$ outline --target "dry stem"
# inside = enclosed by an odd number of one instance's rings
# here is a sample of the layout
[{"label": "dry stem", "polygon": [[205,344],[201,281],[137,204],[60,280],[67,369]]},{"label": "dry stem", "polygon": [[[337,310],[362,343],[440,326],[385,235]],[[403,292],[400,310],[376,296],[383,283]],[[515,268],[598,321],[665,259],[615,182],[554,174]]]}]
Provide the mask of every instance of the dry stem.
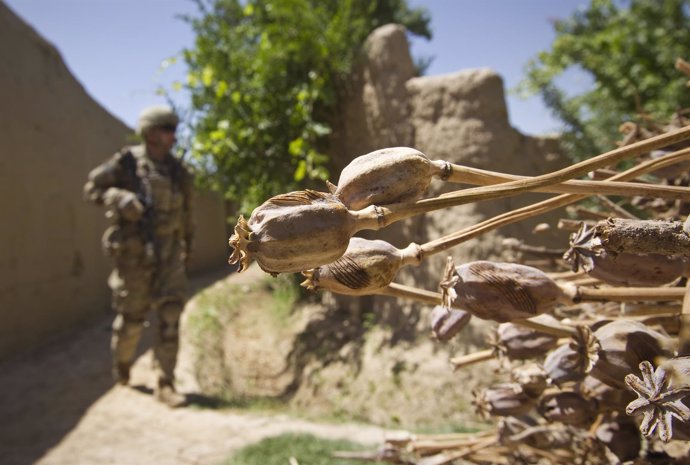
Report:
[{"label": "dry stem", "polygon": [[[496,353],[494,349],[484,349],[476,352],[454,357],[449,360],[455,370],[477,363],[480,363],[495,358]],[[558,345],[564,344],[571,340],[570,338],[562,338],[558,340]],[[528,326],[527,324],[522,326]]]},{"label": "dry stem", "polygon": [[[539,215],[576,202],[588,197],[584,195],[565,194],[506,213],[501,214],[470,227],[421,245],[421,249],[424,256],[435,254],[449,249],[459,244],[479,236],[487,232],[509,224],[515,223],[531,217]],[[690,158],[690,147],[673,153],[661,158],[644,162],[611,178],[613,180],[633,179],[640,175]]]},{"label": "dry stem", "polygon": [[443,440],[424,440],[414,441],[407,449],[411,451],[423,455],[428,455],[446,450],[452,449],[463,448],[475,445],[480,442],[483,438],[473,437],[462,438],[442,441]]},{"label": "dry stem", "polygon": [[[405,298],[432,305],[438,305],[442,303],[441,293],[416,288],[395,283],[389,285],[376,291],[377,294],[401,298]],[[521,325],[541,332],[554,335],[558,337],[570,337],[577,334],[577,329],[561,324],[551,324],[533,319],[517,320],[511,322],[517,325]],[[453,308],[465,310],[458,306]]]},{"label": "dry stem", "polygon": [[450,362],[453,366],[454,370],[470,365],[492,359],[494,358],[495,354],[493,349],[486,349],[467,354],[451,358]]},{"label": "dry stem", "polygon": [[444,453],[434,456],[428,457],[419,461],[418,465],[445,465],[474,453],[498,444],[498,437],[489,437],[471,446],[461,450],[460,451]]},{"label": "dry stem", "polygon": [[621,315],[624,316],[647,316],[662,315],[677,314],[681,313],[682,306],[676,305],[659,305],[637,304],[626,304],[624,303],[622,308]]},{"label": "dry stem", "polygon": [[[595,193],[599,195],[642,196],[676,199],[690,199],[690,190],[680,186],[663,186],[651,184],[644,184],[633,182],[628,182],[601,180],[570,180],[562,183],[532,189],[537,192],[564,194],[582,194],[591,195]],[[486,186],[514,181],[534,179],[533,177],[521,176],[473,168],[449,163],[453,173],[445,180],[448,182],[463,183]]]},{"label": "dry stem", "polygon": [[611,301],[624,302],[647,301],[670,301],[683,300],[685,293],[685,288],[669,287],[665,288],[643,287],[608,287],[596,289],[597,288],[577,287],[572,298],[575,303],[586,301]]},{"label": "dry stem", "polygon": [[[521,179],[500,184],[463,190],[456,192],[445,194],[439,197],[411,202],[378,207],[377,215],[379,228],[384,227],[394,222],[412,217],[427,212],[479,201],[506,197],[532,191],[544,187],[560,183],[585,174],[590,171],[661,148],[679,142],[690,139],[690,126],[621,147],[554,172],[526,179]],[[621,178],[610,180],[621,180]]]},{"label": "dry stem", "polygon": [[690,279],[686,285],[682,303],[680,319],[680,328],[678,337],[679,341],[678,354],[680,356],[685,356],[690,355]]},{"label": "dry stem", "polygon": [[[631,219],[635,220],[640,219],[624,208],[623,208],[608,198],[602,195],[597,195],[596,199],[606,208],[613,213],[618,216],[624,218]],[[686,186],[682,188],[687,189]]]}]

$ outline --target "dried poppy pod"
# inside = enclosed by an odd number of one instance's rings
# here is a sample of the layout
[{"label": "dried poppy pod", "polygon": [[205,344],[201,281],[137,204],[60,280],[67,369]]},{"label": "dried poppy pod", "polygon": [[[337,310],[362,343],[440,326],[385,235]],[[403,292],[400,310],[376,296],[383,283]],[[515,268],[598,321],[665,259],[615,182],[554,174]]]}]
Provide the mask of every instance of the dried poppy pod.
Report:
[{"label": "dried poppy pod", "polygon": [[543,394],[538,403],[537,410],[548,422],[558,422],[574,426],[582,427],[591,424],[597,411],[595,402],[574,391],[557,391]]},{"label": "dried poppy pod", "polygon": [[444,171],[448,170],[446,162],[429,160],[422,152],[408,147],[394,147],[381,149],[355,158],[341,172],[337,186],[329,186],[334,195],[344,203],[350,209],[358,210],[371,205],[383,205],[419,199],[426,192],[434,175],[442,176]]},{"label": "dried poppy pod", "polygon": [[362,225],[358,223],[358,217],[347,209],[341,202],[330,194],[309,190],[281,194],[268,200],[254,210],[248,221],[240,216],[229,242],[234,249],[229,259],[229,264],[240,263],[240,271],[245,270],[253,258],[265,272],[275,274],[283,272],[299,272],[337,260],[346,250],[351,236]]},{"label": "dried poppy pod", "polygon": [[[511,360],[522,360],[532,358],[539,357],[556,347],[558,340],[556,336],[541,332],[512,323],[502,323],[498,325],[492,342],[495,349],[499,356],[505,356]],[[541,318],[553,320],[555,324],[558,320],[550,315],[544,314],[539,316]]]},{"label": "dried poppy pod", "polygon": [[[690,391],[690,386],[686,385],[674,386],[673,381],[673,376],[668,373],[664,367],[659,366],[655,369],[649,361],[642,361],[639,366],[641,378],[632,373],[625,376],[626,385],[639,397],[626,406],[626,415],[634,416],[643,415],[639,426],[640,432],[647,437],[651,437],[656,433],[663,442],[667,442],[678,436],[674,429],[674,420],[678,420],[682,423],[690,422],[690,409],[685,403]],[[685,433],[679,431],[681,436]]]},{"label": "dried poppy pod", "polygon": [[533,362],[513,369],[510,375],[512,381],[520,385],[524,392],[529,396],[535,398],[539,397],[547,387],[547,376],[543,368]]},{"label": "dried poppy pod", "polygon": [[598,354],[600,347],[599,343],[588,328],[580,325],[577,329],[577,336],[575,336],[566,344],[562,345],[548,355],[544,361],[544,368],[551,381],[556,385],[560,385],[566,382],[582,380],[592,369],[598,358]]},{"label": "dried poppy pod", "polygon": [[307,279],[300,285],[311,290],[322,288],[336,293],[350,295],[369,295],[390,284],[401,267],[409,265],[419,265],[421,258],[419,246],[413,243],[404,249],[398,249],[392,245],[382,240],[370,240],[354,237],[349,240],[349,244],[344,254],[329,264],[317,267],[302,273]]},{"label": "dried poppy pod", "polygon": [[638,322],[630,320],[617,320],[604,324],[593,333],[600,345],[599,356],[591,371],[591,375],[605,383],[620,389],[626,389],[625,376],[631,373],[637,373],[639,364],[644,361],[657,360],[661,357],[670,359],[674,343],[672,339]]},{"label": "dried poppy pod", "polygon": [[467,325],[471,319],[471,314],[462,310],[452,309],[448,309],[440,305],[436,305],[432,310],[430,317],[431,330],[434,337],[441,342],[445,342],[451,339]]},{"label": "dried poppy pod", "polygon": [[586,375],[582,370],[582,360],[578,351],[573,349],[569,344],[563,344],[553,351],[549,353],[544,361],[544,366],[551,382],[556,385],[560,385],[566,382],[580,380]]},{"label": "dried poppy pod", "polygon": [[536,405],[536,400],[525,393],[520,385],[516,383],[503,383],[474,393],[474,398],[473,402],[478,413],[483,416],[518,416],[528,412]]},{"label": "dried poppy pod", "polygon": [[660,363],[660,367],[664,370],[672,383],[676,386],[686,386],[690,385],[690,356],[676,356]]},{"label": "dried poppy pod", "polygon": [[577,271],[581,268],[591,276],[612,285],[627,286],[653,287],[673,282],[685,273],[687,268],[687,260],[682,257],[676,257],[653,253],[647,254],[640,254],[624,252],[614,254],[603,247],[600,240],[594,236],[594,230],[583,223],[578,232],[572,235],[570,241],[570,247],[562,257],[571,264],[573,271]]},{"label": "dried poppy pod", "polygon": [[591,375],[587,375],[582,381],[580,385],[580,390],[584,396],[597,401],[600,413],[620,412],[625,411],[626,406],[636,397],[629,391],[615,388],[603,382]]},{"label": "dried poppy pod", "polygon": [[641,449],[642,443],[638,427],[625,416],[603,422],[596,428],[595,437],[609,448],[621,462],[632,460],[638,457]]},{"label": "dried poppy pod", "polygon": [[529,266],[512,263],[501,263],[486,261],[474,261],[455,267],[449,257],[444,277],[440,285],[442,291],[444,305],[448,307],[454,306],[468,311],[478,318],[503,322],[526,319],[534,316],[552,311],[559,301],[570,301],[559,285],[540,270]]}]

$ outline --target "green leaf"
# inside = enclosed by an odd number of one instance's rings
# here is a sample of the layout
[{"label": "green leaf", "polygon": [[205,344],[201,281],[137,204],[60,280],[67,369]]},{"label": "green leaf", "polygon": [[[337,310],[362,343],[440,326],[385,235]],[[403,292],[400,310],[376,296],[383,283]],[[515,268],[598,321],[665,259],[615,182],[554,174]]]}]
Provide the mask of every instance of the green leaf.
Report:
[{"label": "green leaf", "polygon": [[213,68],[209,67],[211,66],[207,66],[203,68],[201,76],[201,80],[204,86],[209,87],[210,87],[213,82],[214,74]]},{"label": "green leaf", "polygon": [[308,185],[311,180],[324,178],[329,157],[317,151],[315,147],[328,147],[331,115],[337,110],[342,84],[360,56],[366,37],[375,27],[393,22],[403,23],[414,34],[430,36],[428,14],[422,9],[408,7],[407,0],[345,0],[336,2],[319,0],[200,0],[198,15],[187,19],[196,35],[194,45],[180,54],[188,68],[186,87],[191,97],[192,130],[194,137],[191,156],[207,185],[222,189],[225,197],[241,207],[244,212],[271,196]]},{"label": "green leaf", "polygon": [[[575,12],[571,17],[554,23],[556,35],[550,49],[541,52],[527,64],[524,78],[517,88],[523,97],[539,93],[552,112],[563,124],[563,140],[574,159],[589,156],[613,148],[615,141],[622,138],[617,126],[632,118],[643,126],[651,123],[638,115],[649,113],[668,120],[676,109],[690,107],[690,91],[677,83],[684,79],[674,68],[675,58],[690,58],[690,0],[631,0],[624,2],[609,0],[592,0],[587,8]],[[558,84],[560,75],[573,70],[591,75],[595,81],[592,85],[575,95],[568,95]]]},{"label": "green leaf", "polygon": [[298,164],[298,165],[294,173],[294,179],[297,183],[301,181],[305,178],[307,170],[307,165],[305,161],[301,160]]},{"label": "green leaf", "polygon": [[297,138],[289,143],[289,153],[294,156],[298,156],[303,154],[304,147],[305,143],[303,138]]},{"label": "green leaf", "polygon": [[216,85],[216,97],[219,98],[223,97],[226,93],[228,89],[228,85],[226,81],[220,80]]},{"label": "green leaf", "polygon": [[197,74],[193,72],[191,72],[187,74],[187,85],[192,88],[197,86],[199,81],[198,78]]}]

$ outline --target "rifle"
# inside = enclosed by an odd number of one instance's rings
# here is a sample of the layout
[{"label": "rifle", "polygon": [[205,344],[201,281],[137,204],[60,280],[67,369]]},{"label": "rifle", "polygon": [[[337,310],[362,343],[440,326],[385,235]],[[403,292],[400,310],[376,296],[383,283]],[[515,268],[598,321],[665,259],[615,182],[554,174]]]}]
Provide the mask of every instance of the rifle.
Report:
[{"label": "rifle", "polygon": [[148,176],[142,176],[139,183],[141,188],[137,192],[137,197],[144,207],[144,212],[139,222],[139,226],[143,234],[146,250],[147,259],[152,260],[157,265],[160,260],[160,248],[155,235],[155,211],[153,201],[152,190]]},{"label": "rifle", "polygon": [[137,163],[135,158],[131,151],[127,151],[123,156],[121,160],[123,167],[128,173],[135,186],[135,191],[137,198],[144,208],[144,212],[138,223],[139,228],[142,233],[146,250],[146,255],[148,259],[157,264],[160,262],[160,248],[155,235],[155,213],[153,197],[149,177],[144,173],[138,173]]}]

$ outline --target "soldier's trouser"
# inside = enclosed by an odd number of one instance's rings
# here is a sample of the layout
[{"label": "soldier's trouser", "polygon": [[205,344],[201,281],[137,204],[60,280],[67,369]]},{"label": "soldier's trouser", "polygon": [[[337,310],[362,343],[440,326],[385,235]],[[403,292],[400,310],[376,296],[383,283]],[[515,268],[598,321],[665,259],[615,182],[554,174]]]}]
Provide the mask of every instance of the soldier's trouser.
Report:
[{"label": "soldier's trouser", "polygon": [[[183,303],[171,301],[160,305],[158,309],[158,323],[153,350],[155,367],[159,384],[171,384],[174,380],[174,371],[177,359],[177,354],[179,347],[179,321],[183,308]],[[113,357],[114,371],[120,366],[131,366],[143,329],[146,319],[145,315],[141,316],[127,312],[119,312],[114,321],[111,342],[111,348]]]},{"label": "soldier's trouser", "polygon": [[172,384],[174,380],[174,373],[179,345],[179,321],[183,308],[182,302],[170,301],[164,303],[158,307],[158,326],[156,334],[156,341],[154,347],[154,357],[159,385]]},{"label": "soldier's trouser", "polygon": [[179,342],[179,320],[184,307],[186,292],[186,279],[182,263],[178,260],[168,261],[155,268],[139,260],[129,260],[123,256],[118,262],[109,279],[109,284],[113,293],[113,307],[117,313],[113,326],[111,345],[114,368],[131,365],[147,318],[147,313],[151,310],[157,310],[158,324],[155,330],[155,340],[153,349],[155,366],[159,384],[169,384],[173,382]]}]

